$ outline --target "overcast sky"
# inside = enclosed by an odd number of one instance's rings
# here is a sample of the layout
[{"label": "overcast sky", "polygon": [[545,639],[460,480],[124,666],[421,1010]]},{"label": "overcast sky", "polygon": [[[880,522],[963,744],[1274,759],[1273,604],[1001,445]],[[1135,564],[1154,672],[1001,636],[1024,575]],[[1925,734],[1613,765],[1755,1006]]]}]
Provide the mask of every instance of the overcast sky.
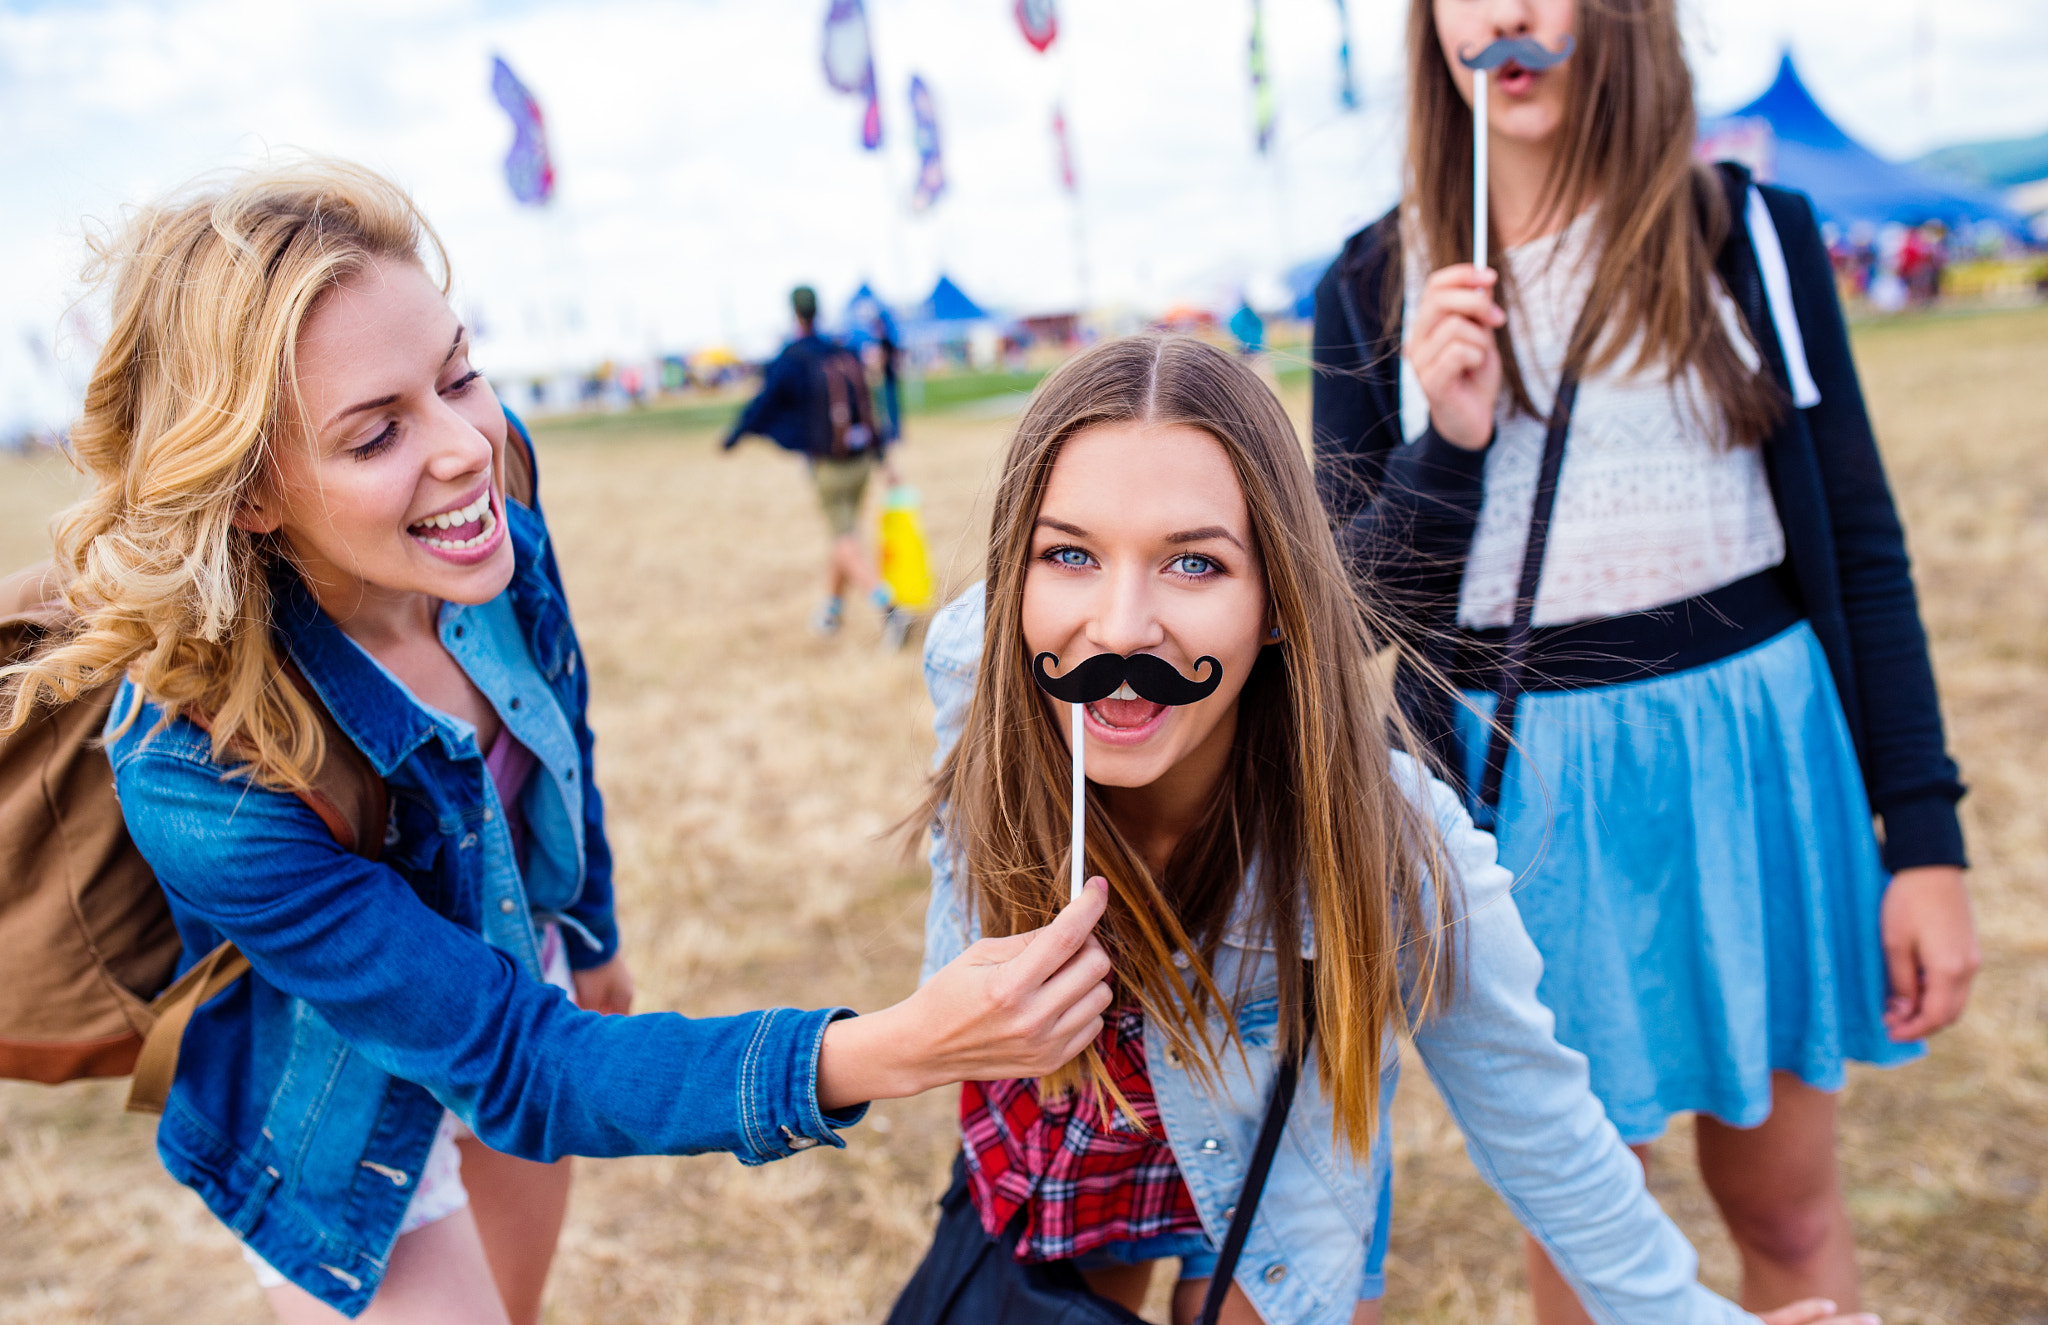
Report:
[{"label": "overcast sky", "polygon": [[[728,341],[758,354],[782,334],[789,285],[807,279],[834,309],[866,278],[892,299],[920,298],[944,268],[981,302],[1022,312],[1072,308],[1085,268],[1091,301],[1156,310],[1181,299],[1218,307],[1295,263],[1322,256],[1391,202],[1396,178],[1402,0],[1349,0],[1351,40],[1364,109],[1345,116],[1336,106],[1336,0],[1264,0],[1281,132],[1272,156],[1254,153],[1245,60],[1250,0],[1061,0],[1061,37],[1041,56],[1017,34],[1009,0],[868,0],[883,98],[884,151],[859,151],[859,101],[829,93],[819,72],[823,0],[152,0],[148,3],[0,1],[0,429],[61,420],[90,362],[95,305],[77,303],[88,229],[203,172],[298,148],[352,157],[387,171],[413,190],[452,252],[459,310],[480,329],[479,362],[509,375],[551,356],[643,355]],[[2024,0],[1684,0],[1702,107],[1727,110],[1761,91],[1788,44],[1818,100],[1853,134],[1884,155],[1906,156],[1943,143],[2048,130],[2048,2]],[[488,86],[490,55],[502,53],[544,105],[560,190],[546,210],[515,206],[500,169],[512,133]],[[911,73],[922,74],[937,101],[951,189],[932,212],[913,218],[906,207],[915,161],[905,92]],[[1064,103],[1081,187],[1077,206],[1059,187],[1050,122]]]}]

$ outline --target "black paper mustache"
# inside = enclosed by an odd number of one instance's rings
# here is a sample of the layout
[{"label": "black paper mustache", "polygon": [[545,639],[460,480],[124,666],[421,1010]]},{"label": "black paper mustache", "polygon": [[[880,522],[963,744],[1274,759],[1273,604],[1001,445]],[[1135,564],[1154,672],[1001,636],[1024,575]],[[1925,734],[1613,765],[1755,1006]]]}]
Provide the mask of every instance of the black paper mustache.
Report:
[{"label": "black paper mustache", "polygon": [[1072,704],[1088,704],[1108,697],[1127,682],[1142,699],[1172,707],[1195,703],[1213,694],[1223,677],[1219,660],[1205,654],[1194,663],[1198,677],[1206,664],[1210,674],[1204,679],[1189,680],[1164,659],[1147,653],[1120,654],[1101,653],[1079,662],[1063,676],[1054,677],[1047,670],[1048,661],[1057,666],[1059,659],[1054,653],[1038,653],[1033,662],[1033,674],[1038,685],[1056,699]]},{"label": "black paper mustache", "polygon": [[1568,33],[1557,51],[1548,50],[1532,37],[1500,38],[1488,44],[1475,55],[1469,55],[1461,48],[1458,59],[1469,69],[1484,71],[1497,69],[1511,62],[1529,71],[1541,71],[1559,65],[1570,56],[1575,48],[1575,38]]}]

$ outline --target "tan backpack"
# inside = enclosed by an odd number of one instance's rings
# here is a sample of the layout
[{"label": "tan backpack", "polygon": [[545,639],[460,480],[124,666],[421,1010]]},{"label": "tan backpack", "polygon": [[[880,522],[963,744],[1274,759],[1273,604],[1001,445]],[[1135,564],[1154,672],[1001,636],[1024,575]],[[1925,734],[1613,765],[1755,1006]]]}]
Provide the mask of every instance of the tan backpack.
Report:
[{"label": "tan backpack", "polygon": [[[61,706],[40,708],[19,732],[0,738],[0,952],[9,955],[7,975],[0,983],[0,1077],[51,1083],[133,1074],[128,1109],[160,1114],[174,1077],[182,1036],[193,1012],[249,970],[246,958],[229,942],[209,953],[166,989],[182,951],[165,896],[125,829],[107,755],[98,740],[119,687],[108,684]],[[285,674],[312,702],[324,725],[326,754],[303,800],[344,848],[374,861],[383,846],[388,804],[383,779],[331,717],[296,668],[287,664]],[[77,626],[51,562],[0,579],[0,667],[25,660],[47,640],[61,636]],[[505,450],[504,493],[530,508],[535,484],[530,445],[521,427]]]},{"label": "tan backpack", "polygon": [[[119,687],[108,684],[63,705],[41,708],[21,730],[0,740],[0,950],[16,956],[0,989],[0,1076],[49,1083],[134,1073],[129,1108],[159,1113],[172,1081],[183,1031],[193,1012],[249,968],[233,944],[222,944],[166,989],[182,948],[163,892],[125,829],[107,756],[98,739]],[[326,728],[326,756],[311,790],[301,795],[343,847],[373,859],[382,846],[386,788],[372,766],[315,701]],[[24,661],[46,640],[72,630],[77,618],[62,601],[54,568],[48,562],[0,580],[0,662]],[[286,673],[312,697],[294,668]]]}]

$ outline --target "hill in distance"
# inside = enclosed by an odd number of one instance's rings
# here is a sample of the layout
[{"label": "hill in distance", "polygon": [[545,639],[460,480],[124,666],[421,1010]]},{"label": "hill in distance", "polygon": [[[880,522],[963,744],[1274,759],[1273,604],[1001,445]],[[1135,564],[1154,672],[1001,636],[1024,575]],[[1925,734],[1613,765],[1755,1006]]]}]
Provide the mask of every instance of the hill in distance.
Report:
[{"label": "hill in distance", "polygon": [[1914,160],[1913,166],[1983,186],[2007,188],[2048,178],[2048,131],[2030,138],[1997,140],[1959,144],[1934,150]]}]

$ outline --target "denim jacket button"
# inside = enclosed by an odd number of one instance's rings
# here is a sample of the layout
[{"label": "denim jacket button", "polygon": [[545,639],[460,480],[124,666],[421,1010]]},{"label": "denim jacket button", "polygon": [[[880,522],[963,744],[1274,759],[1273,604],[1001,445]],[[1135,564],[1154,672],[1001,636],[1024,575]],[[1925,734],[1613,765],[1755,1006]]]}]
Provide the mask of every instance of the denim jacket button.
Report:
[{"label": "denim jacket button", "polygon": [[504,914],[512,914],[516,908],[515,902],[511,898],[501,899],[499,906],[499,910]]},{"label": "denim jacket button", "polygon": [[1267,1268],[1262,1277],[1269,1284],[1279,1284],[1286,1276],[1288,1271],[1284,1264],[1274,1264]]},{"label": "denim jacket button", "polygon": [[462,849],[470,849],[475,847],[478,841],[477,836],[473,833],[466,833],[459,842]]},{"label": "denim jacket button", "polygon": [[487,824],[493,822],[495,818],[495,811],[487,806],[482,813],[482,822]]},{"label": "denim jacket button", "polygon": [[1176,968],[1185,969],[1190,965],[1190,958],[1184,950],[1177,950],[1172,953],[1170,960]]},{"label": "denim jacket button", "polygon": [[784,1125],[780,1129],[790,1150],[795,1151],[807,1150],[819,1144],[818,1139],[796,1133],[789,1127]]},{"label": "denim jacket button", "polygon": [[1163,1053],[1164,1060],[1169,1067],[1176,1069],[1184,1068],[1184,1062],[1178,1051],[1172,1044],[1168,1044]]},{"label": "denim jacket button", "polygon": [[1201,1154],[1216,1154],[1220,1152],[1221,1148],[1219,1141],[1214,1137],[1204,1139],[1198,1148]]}]

